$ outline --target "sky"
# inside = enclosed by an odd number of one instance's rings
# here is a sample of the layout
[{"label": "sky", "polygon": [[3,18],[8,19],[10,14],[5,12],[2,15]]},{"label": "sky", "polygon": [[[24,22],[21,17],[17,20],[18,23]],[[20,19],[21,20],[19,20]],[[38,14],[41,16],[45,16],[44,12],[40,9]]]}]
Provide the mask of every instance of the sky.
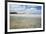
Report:
[{"label": "sky", "polygon": [[10,12],[14,12],[23,13],[32,13],[41,14],[41,6],[31,5],[22,5],[14,4],[10,4],[9,9],[10,7]]}]

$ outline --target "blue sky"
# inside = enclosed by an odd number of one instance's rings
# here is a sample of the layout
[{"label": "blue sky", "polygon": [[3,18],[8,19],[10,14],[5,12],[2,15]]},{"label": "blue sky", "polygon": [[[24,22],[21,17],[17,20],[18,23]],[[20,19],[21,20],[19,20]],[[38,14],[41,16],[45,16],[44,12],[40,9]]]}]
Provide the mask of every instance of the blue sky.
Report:
[{"label": "blue sky", "polygon": [[28,13],[36,13],[40,14],[41,12],[41,6],[31,5],[20,5],[14,4],[10,4],[10,6],[9,7],[11,12],[15,12],[22,13],[20,12],[25,13],[23,12]]}]

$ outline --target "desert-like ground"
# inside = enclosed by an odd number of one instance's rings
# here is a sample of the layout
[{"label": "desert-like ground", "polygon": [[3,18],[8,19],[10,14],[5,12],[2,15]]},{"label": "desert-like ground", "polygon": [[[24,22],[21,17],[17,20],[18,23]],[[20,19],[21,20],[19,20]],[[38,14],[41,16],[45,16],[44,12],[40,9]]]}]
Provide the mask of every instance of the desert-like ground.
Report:
[{"label": "desert-like ground", "polygon": [[31,16],[10,16],[10,29],[16,29],[27,28],[40,28],[41,26],[41,16],[36,15],[35,17],[35,15],[33,16],[29,15]]}]

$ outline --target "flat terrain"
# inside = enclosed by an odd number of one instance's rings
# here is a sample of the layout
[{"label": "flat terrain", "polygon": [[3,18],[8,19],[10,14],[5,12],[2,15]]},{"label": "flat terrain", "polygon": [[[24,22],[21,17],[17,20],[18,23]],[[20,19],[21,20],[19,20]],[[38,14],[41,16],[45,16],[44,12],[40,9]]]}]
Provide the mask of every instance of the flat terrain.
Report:
[{"label": "flat terrain", "polygon": [[21,16],[17,15],[19,16],[11,15],[10,18],[10,28],[12,29],[16,29],[27,28],[40,28],[41,26],[41,19],[40,15],[32,15],[28,16],[30,15],[26,16],[22,16],[21,14]]}]

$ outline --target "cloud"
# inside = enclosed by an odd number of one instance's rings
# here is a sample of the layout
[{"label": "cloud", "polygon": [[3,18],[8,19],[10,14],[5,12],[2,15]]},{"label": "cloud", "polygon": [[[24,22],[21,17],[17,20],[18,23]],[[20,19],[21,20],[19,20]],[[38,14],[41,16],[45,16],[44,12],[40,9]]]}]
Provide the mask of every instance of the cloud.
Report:
[{"label": "cloud", "polygon": [[36,8],[32,8],[25,11],[27,13],[31,13],[40,14],[41,12],[41,10],[39,10]]},{"label": "cloud", "polygon": [[[28,6],[24,5],[11,5],[10,8],[11,12],[15,12],[24,13],[24,12],[27,13],[35,13],[40,14],[41,12],[41,10],[39,10],[38,11],[37,6],[27,5]],[[30,8],[29,9],[29,7],[30,7]]]}]

